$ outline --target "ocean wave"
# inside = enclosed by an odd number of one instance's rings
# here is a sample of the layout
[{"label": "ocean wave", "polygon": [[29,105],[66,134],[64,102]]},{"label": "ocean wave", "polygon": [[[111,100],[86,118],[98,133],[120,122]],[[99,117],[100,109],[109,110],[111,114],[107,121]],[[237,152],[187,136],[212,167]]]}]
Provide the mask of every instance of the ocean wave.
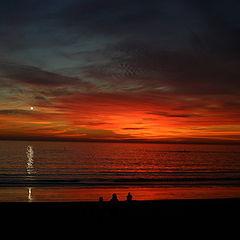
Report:
[{"label": "ocean wave", "polygon": [[213,153],[228,154],[232,154],[234,153],[239,154],[240,152],[240,151],[211,151],[193,150],[195,151],[187,150],[147,150],[146,152],[162,153]]},{"label": "ocean wave", "polygon": [[86,179],[72,178],[65,179],[67,178],[32,178],[28,177],[24,178],[20,177],[20,178],[14,177],[16,178],[0,178],[0,187],[9,187],[7,186],[15,187],[22,186],[30,187],[38,186],[42,187],[57,186],[77,186],[75,185],[84,186],[91,186],[95,185],[95,186],[99,185],[103,186],[112,185],[125,185],[123,186],[132,185],[140,185],[138,186],[147,185],[170,185],[174,186],[181,185],[207,185],[205,184],[212,185],[240,185],[240,177],[204,177],[200,178],[194,177],[185,178],[187,177],[171,178],[117,178],[113,179],[99,178],[90,178]]}]

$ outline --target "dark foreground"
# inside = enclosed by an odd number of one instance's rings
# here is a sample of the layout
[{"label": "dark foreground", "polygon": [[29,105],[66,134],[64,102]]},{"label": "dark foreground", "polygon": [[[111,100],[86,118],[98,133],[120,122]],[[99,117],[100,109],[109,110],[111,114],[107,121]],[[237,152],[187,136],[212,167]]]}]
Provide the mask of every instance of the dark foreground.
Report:
[{"label": "dark foreground", "polygon": [[82,223],[90,225],[94,224],[101,226],[117,223],[122,225],[143,224],[163,224],[167,225],[180,224],[199,224],[203,225],[207,222],[211,224],[216,222],[221,224],[228,223],[239,223],[240,211],[240,199],[200,199],[196,200],[170,200],[148,201],[134,201],[130,203],[124,202],[113,203],[107,202],[99,203],[101,202],[36,202],[0,203],[1,220],[5,223],[23,224],[27,228],[32,225],[36,225],[40,223],[42,225],[51,226],[51,224],[55,224],[66,227],[82,226]]}]

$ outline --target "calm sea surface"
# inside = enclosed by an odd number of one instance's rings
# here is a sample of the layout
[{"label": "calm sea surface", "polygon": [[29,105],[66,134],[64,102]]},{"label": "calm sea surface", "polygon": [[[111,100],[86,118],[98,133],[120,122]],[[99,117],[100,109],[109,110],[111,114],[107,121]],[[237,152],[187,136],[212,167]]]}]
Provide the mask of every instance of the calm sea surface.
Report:
[{"label": "calm sea surface", "polygon": [[202,198],[235,197],[240,197],[240,148],[236,145],[208,145],[186,144],[146,144],[124,143],[98,143],[64,142],[4,141],[0,141],[0,201],[86,201],[97,200],[99,195],[109,199],[113,191],[117,192],[120,198],[124,198],[130,190],[136,199]]}]

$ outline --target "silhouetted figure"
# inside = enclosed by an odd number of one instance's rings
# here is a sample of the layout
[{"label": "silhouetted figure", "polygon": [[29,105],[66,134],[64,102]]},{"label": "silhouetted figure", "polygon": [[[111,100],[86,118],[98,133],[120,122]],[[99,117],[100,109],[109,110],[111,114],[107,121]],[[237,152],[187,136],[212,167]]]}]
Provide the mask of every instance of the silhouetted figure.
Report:
[{"label": "silhouetted figure", "polygon": [[99,202],[102,203],[104,201],[103,197],[99,197]]},{"label": "silhouetted figure", "polygon": [[109,201],[113,203],[117,203],[119,201],[117,197],[117,194],[115,193],[113,194],[112,195],[112,199]]},{"label": "silhouetted figure", "polygon": [[126,199],[127,202],[132,202],[132,196],[130,192],[129,192],[127,196],[126,197],[127,201]]}]

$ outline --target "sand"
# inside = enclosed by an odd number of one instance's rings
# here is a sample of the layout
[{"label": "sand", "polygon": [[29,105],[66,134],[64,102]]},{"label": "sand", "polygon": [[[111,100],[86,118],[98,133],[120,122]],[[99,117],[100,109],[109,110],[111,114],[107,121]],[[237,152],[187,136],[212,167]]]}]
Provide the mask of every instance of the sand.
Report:
[{"label": "sand", "polygon": [[44,222],[60,223],[62,225],[71,223],[74,225],[80,222],[101,224],[117,222],[128,223],[159,222],[189,222],[204,219],[208,221],[226,221],[237,219],[240,215],[240,199],[188,199],[184,200],[134,201],[130,203],[124,202],[113,203],[107,202],[99,203],[101,202],[10,202],[0,202],[0,208],[2,219],[15,220],[21,221],[21,219],[28,225],[29,223],[39,221],[39,219],[44,219]]}]

